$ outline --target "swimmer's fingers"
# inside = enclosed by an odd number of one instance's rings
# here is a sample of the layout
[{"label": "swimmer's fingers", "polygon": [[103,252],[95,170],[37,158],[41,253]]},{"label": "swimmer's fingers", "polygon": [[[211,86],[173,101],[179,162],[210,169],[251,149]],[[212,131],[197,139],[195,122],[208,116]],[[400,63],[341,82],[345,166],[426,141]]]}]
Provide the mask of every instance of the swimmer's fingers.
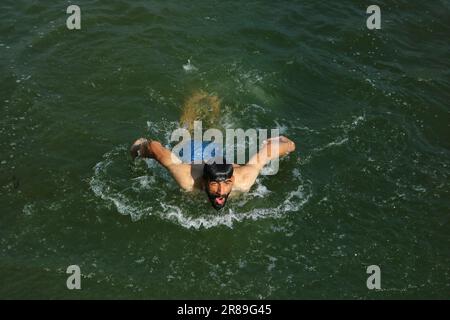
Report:
[{"label": "swimmer's fingers", "polygon": [[280,143],[286,144],[288,153],[294,151],[295,149],[295,143],[291,140],[288,138],[284,136],[280,136]]},{"label": "swimmer's fingers", "polygon": [[288,138],[284,136],[280,136],[276,137],[273,137],[263,141],[263,144],[268,146],[268,147],[272,145],[272,143],[278,143],[280,147],[283,150],[280,150],[282,154],[285,154],[291,152],[295,150],[295,144],[293,141]]},{"label": "swimmer's fingers", "polygon": [[135,141],[130,148],[130,154],[133,160],[138,156],[138,152],[140,148],[140,142],[139,144],[137,139],[136,143]]},{"label": "swimmer's fingers", "polygon": [[148,151],[148,146],[149,140],[148,140],[144,138],[139,138],[134,142],[130,148],[130,154],[133,160],[138,156],[144,157],[148,157],[151,155]]}]

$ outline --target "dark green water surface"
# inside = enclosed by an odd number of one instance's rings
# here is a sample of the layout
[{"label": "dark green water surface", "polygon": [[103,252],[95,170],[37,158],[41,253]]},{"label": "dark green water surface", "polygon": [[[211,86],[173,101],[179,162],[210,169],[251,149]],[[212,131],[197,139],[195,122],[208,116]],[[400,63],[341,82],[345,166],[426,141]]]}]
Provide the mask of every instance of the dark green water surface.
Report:
[{"label": "dark green water surface", "polygon": [[[450,6],[448,1],[376,1],[382,12],[382,30],[367,30],[367,1],[77,1],[82,13],[81,30],[69,31],[66,26],[68,1],[0,1],[0,298],[259,298],[290,299],[313,298],[449,298],[450,280],[449,112],[450,90]],[[132,163],[126,151],[133,140],[143,135],[168,143],[171,131],[177,127],[183,102],[197,89],[216,94],[222,99],[222,122],[230,128],[276,128],[296,142],[297,152],[281,160],[278,175],[261,177],[250,193],[231,201],[219,216],[208,203],[206,196],[183,194],[163,169],[151,161]],[[79,264],[82,272],[82,290],[69,291],[66,287],[66,267]],[[366,287],[366,267],[377,264],[381,269],[381,290],[371,291]]]}]

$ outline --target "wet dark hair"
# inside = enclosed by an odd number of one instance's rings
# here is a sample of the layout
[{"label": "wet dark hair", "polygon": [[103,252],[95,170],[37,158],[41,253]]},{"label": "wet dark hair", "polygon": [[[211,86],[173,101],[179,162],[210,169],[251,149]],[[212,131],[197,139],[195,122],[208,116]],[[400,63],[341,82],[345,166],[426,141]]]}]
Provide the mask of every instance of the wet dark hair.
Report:
[{"label": "wet dark hair", "polygon": [[203,177],[208,180],[211,181],[223,181],[232,177],[233,173],[233,165],[231,164],[227,164],[223,158],[222,163],[218,163],[214,162],[205,164],[203,170]]}]

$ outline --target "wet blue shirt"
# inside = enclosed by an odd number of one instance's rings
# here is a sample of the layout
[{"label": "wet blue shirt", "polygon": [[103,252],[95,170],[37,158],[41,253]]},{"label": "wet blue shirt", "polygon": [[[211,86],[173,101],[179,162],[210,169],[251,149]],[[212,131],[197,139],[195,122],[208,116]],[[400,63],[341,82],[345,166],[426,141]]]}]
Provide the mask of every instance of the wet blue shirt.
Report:
[{"label": "wet blue shirt", "polygon": [[[191,163],[195,161],[206,162],[211,159],[218,157],[223,157],[222,148],[217,144],[211,141],[189,140],[181,145],[181,149],[177,156],[185,163]],[[190,156],[185,157],[185,151],[188,155],[190,152]],[[208,145],[212,145],[206,150],[205,150]]]}]

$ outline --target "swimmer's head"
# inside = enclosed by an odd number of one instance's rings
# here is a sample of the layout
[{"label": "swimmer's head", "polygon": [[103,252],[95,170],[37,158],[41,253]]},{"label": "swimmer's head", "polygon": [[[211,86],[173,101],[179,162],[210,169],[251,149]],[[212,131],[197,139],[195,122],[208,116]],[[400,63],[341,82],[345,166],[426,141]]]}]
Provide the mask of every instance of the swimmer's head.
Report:
[{"label": "swimmer's head", "polygon": [[233,169],[233,164],[226,164],[224,158],[221,164],[215,162],[204,164],[203,176],[205,181],[205,189],[209,199],[213,207],[217,210],[219,210],[223,208],[231,191],[234,182]]}]

